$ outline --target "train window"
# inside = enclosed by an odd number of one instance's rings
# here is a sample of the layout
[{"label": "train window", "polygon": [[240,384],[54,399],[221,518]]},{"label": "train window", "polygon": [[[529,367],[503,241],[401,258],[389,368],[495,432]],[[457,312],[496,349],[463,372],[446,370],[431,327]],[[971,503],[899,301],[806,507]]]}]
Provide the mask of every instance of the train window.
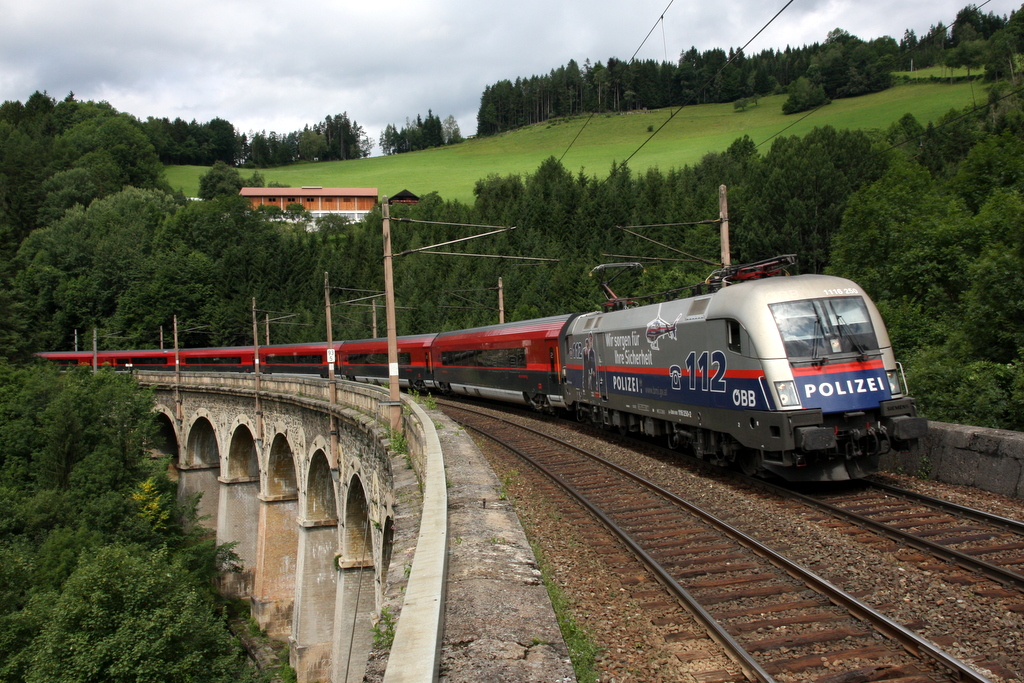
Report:
[{"label": "train window", "polygon": [[[346,362],[351,365],[388,365],[388,353],[372,353],[370,354],[350,354]],[[399,365],[411,365],[411,353],[407,352],[398,352],[398,361]]]},{"label": "train window", "polygon": [[780,332],[788,358],[809,357],[813,359],[835,354],[864,352],[878,349],[878,344],[866,306],[862,298],[855,296],[785,302],[769,305]]},{"label": "train window", "polygon": [[185,359],[185,363],[189,365],[236,365],[241,364],[241,357],[191,357]]},{"label": "train window", "polygon": [[728,320],[727,323],[728,345],[729,350],[737,353],[741,353],[741,330],[739,322],[734,320]]},{"label": "train window", "polygon": [[451,351],[443,351],[441,355],[442,364],[447,366],[466,367],[507,368],[526,368],[526,356],[525,349],[520,347],[508,349],[478,349]]},{"label": "train window", "polygon": [[323,361],[322,355],[317,354],[311,355],[269,355],[265,357],[264,362],[271,364],[302,364],[306,365],[315,364],[321,364]]},{"label": "train window", "polygon": [[167,357],[160,356],[162,357],[142,357],[132,358],[133,365],[167,365]]},{"label": "train window", "polygon": [[381,354],[377,354],[350,354],[347,361],[349,364],[356,365],[387,365],[387,353]]},{"label": "train window", "polygon": [[127,358],[119,358],[116,360],[116,364],[119,365],[125,366],[131,364],[131,360]]},{"label": "train window", "polygon": [[476,364],[474,361],[477,351],[473,350],[465,350],[463,351],[442,351],[441,356],[441,361],[443,365],[452,366],[471,366]]}]

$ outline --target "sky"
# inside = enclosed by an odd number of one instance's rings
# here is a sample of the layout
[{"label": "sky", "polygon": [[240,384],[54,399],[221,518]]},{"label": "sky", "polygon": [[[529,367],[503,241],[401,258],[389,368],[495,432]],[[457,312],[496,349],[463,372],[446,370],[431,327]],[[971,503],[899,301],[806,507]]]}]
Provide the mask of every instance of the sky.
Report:
[{"label": "sky", "polygon": [[[344,111],[376,141],[383,128],[432,111],[443,119],[454,114],[463,135],[475,134],[479,99],[485,87],[498,81],[547,73],[573,59],[607,62],[608,57],[675,61],[684,50],[741,47],[769,24],[746,49],[747,54],[822,41],[837,26],[867,41],[886,34],[899,41],[907,28],[922,36],[938,21],[950,25],[967,0],[795,0],[772,22],[788,0],[721,0],[700,3],[689,0],[375,0],[309,0],[299,3],[259,0],[0,0],[0,101],[25,100],[38,89],[62,100],[72,90],[78,100],[103,100],[144,120],[148,116],[207,121],[218,116],[231,122],[239,132],[266,130],[285,134]],[[1020,0],[980,0],[982,12],[1006,15],[1021,7]]]}]

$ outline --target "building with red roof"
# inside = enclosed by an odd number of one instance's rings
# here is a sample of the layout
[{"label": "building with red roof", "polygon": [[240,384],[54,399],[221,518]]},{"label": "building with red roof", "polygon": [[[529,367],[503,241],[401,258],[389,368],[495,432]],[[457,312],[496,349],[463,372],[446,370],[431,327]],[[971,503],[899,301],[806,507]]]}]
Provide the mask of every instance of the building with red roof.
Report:
[{"label": "building with red roof", "polygon": [[289,204],[298,203],[315,218],[330,215],[342,215],[353,221],[362,220],[378,203],[378,188],[328,188],[307,186],[299,188],[260,187],[245,187],[240,190],[240,195],[249,199],[254,208],[262,206],[275,206],[284,211]]}]

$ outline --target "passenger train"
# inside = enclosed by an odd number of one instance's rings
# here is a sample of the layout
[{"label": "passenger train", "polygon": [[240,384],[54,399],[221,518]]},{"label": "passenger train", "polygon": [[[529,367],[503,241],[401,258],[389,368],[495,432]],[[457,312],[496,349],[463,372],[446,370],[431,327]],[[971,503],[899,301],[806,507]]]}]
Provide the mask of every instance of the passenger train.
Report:
[{"label": "passenger train", "polygon": [[[853,281],[825,275],[772,276],[778,271],[751,265],[724,270],[684,297],[645,305],[623,300],[610,300],[603,311],[564,315],[435,334],[404,336],[398,339],[400,385],[526,405],[548,412],[564,411],[595,425],[662,438],[672,447],[686,449],[711,462],[763,475],[770,473],[789,481],[830,481],[864,477],[878,469],[880,454],[907,448],[927,432],[927,420],[917,416],[881,318],[874,304]],[[371,383],[387,382],[388,368],[386,338],[335,342],[336,372],[340,378]],[[260,372],[328,374],[326,343],[259,346]],[[254,347],[182,349],[177,353],[182,371],[253,371]],[[99,351],[94,362],[120,369],[174,370],[176,354],[171,350]],[[61,365],[92,364],[92,352],[49,352],[37,354]]]}]

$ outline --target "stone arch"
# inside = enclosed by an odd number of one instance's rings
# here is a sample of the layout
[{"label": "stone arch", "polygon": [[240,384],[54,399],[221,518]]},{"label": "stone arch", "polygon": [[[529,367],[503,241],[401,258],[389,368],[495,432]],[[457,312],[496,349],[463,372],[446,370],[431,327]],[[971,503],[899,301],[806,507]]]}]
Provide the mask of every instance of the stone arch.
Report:
[{"label": "stone arch", "polygon": [[361,565],[372,561],[373,553],[373,545],[370,521],[370,511],[364,489],[360,478],[357,474],[352,476],[348,486],[345,507],[345,524],[343,546],[343,551],[346,562]]},{"label": "stone arch", "polygon": [[266,496],[275,497],[297,497],[298,488],[295,463],[292,449],[285,434],[279,433],[274,437],[268,458],[268,462],[264,492]]},{"label": "stone arch", "polygon": [[180,499],[187,500],[198,494],[200,495],[197,512],[203,526],[215,532],[218,524],[220,488],[218,480],[220,469],[220,452],[216,432],[209,418],[205,416],[199,416],[192,423],[188,432],[184,462],[179,464],[179,474],[178,491]]},{"label": "stone arch", "polygon": [[169,457],[167,469],[167,475],[170,480],[175,482],[179,480],[179,470],[181,454],[181,450],[178,433],[173,416],[170,412],[158,404],[155,419],[157,430],[154,440],[153,453],[160,457]]},{"label": "stone arch", "polygon": [[169,413],[159,410],[155,414],[155,422],[157,426],[157,432],[154,439],[153,449],[159,456],[170,456],[175,460],[179,459],[180,449],[178,436],[173,417]]},{"label": "stone arch", "polygon": [[321,522],[332,522],[337,523],[339,517],[334,485],[328,461],[324,450],[318,448],[311,457],[308,470],[305,490],[306,496],[305,518],[310,521]]},{"label": "stone arch", "polygon": [[391,561],[392,551],[394,541],[395,523],[393,518],[389,516],[385,519],[382,536],[381,545],[381,554],[380,577],[378,583],[382,590],[386,585],[388,569]]},{"label": "stone arch", "polygon": [[244,479],[248,480],[259,479],[259,461],[256,443],[252,433],[248,425],[243,423],[235,427],[231,437],[228,453],[226,478],[233,481]]},{"label": "stone arch", "polygon": [[191,424],[188,434],[185,463],[187,467],[219,467],[220,456],[216,433],[210,419],[204,416],[200,416]]}]

